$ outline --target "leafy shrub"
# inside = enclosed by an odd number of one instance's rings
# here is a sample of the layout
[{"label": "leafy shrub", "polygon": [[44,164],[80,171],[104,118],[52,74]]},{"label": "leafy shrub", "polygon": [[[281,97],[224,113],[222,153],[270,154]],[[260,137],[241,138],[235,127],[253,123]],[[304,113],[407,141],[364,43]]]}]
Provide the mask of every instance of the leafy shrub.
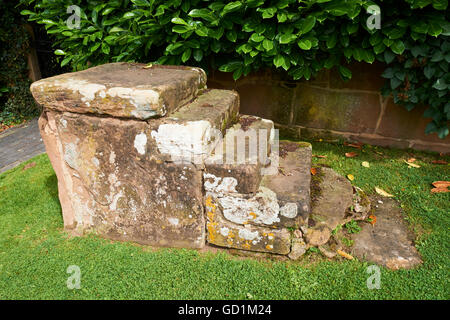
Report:
[{"label": "leafy shrub", "polygon": [[2,13],[0,20],[0,118],[0,122],[16,122],[22,118],[37,114],[38,110],[29,90],[29,86],[31,82],[28,78],[27,55],[29,47],[29,35],[22,25],[26,22],[15,7],[18,3],[0,0],[0,9]]},{"label": "leafy shrub", "polygon": [[[21,0],[32,9],[22,11],[32,20],[44,24],[48,32],[55,36],[56,54],[62,55],[61,65],[71,64],[76,71],[88,66],[117,61],[153,61],[164,64],[189,64],[233,73],[235,79],[261,68],[272,67],[283,69],[294,79],[309,79],[325,68],[337,68],[343,79],[349,79],[352,75],[346,65],[354,60],[372,63],[376,60],[386,63],[387,68],[383,75],[388,79],[382,93],[392,94],[396,102],[403,104],[409,110],[421,103],[429,106],[425,115],[433,118],[426,132],[436,132],[442,138],[449,134],[450,106],[449,102],[450,76],[447,69],[450,59],[450,30],[448,0],[380,0],[376,2],[360,0],[255,0],[228,1],[186,0],[114,0],[110,1],[54,0]],[[366,24],[368,18],[367,7],[378,3],[382,12],[381,29],[370,30]],[[75,4],[81,7],[80,29],[72,29],[65,23],[69,16],[65,8]]]}]

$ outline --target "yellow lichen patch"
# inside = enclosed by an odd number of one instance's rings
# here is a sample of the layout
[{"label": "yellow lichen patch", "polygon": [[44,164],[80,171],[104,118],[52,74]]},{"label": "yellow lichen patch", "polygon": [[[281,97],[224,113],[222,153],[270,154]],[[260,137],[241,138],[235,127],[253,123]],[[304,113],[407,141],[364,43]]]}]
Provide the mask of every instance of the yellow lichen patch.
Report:
[{"label": "yellow lichen patch", "polygon": [[267,246],[266,244],[266,249],[268,250],[272,250],[273,249],[273,245],[268,244]]},{"label": "yellow lichen patch", "polygon": [[257,217],[256,213],[252,212],[249,213],[249,214],[251,217],[251,219],[255,219]]},{"label": "yellow lichen patch", "polygon": [[205,201],[205,205],[207,209],[207,216],[210,221],[214,221],[215,217],[215,215],[216,205],[213,203],[212,198],[211,196],[208,196]]},{"label": "yellow lichen patch", "polygon": [[207,227],[209,238],[210,241],[213,242],[215,241],[217,233],[217,229],[216,229],[218,224],[213,222],[208,222],[207,225]]},{"label": "yellow lichen patch", "polygon": [[214,204],[211,196],[208,196],[205,201],[205,205],[209,208],[214,212],[216,209],[216,205]]},{"label": "yellow lichen patch", "polygon": [[251,245],[249,241],[247,239],[244,244],[241,246],[246,249],[250,249],[251,247]]}]

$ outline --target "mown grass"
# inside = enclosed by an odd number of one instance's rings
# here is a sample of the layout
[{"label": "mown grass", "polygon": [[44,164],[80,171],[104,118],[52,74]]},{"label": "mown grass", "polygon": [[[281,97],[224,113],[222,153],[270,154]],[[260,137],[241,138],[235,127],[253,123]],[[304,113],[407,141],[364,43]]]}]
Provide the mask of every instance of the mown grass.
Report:
[{"label": "mown grass", "polygon": [[[328,261],[311,253],[302,264],[236,258],[223,253],[200,253],[194,250],[168,249],[152,249],[128,243],[112,242],[92,235],[70,239],[62,229],[63,223],[57,195],[57,180],[46,155],[39,156],[27,162],[36,162],[36,166],[22,171],[24,164],[0,176],[0,299],[247,299],[251,297],[255,299],[449,299],[449,261],[450,193],[430,194],[431,182],[438,180],[450,180],[450,166],[430,164],[438,155],[364,146],[361,151],[336,143],[313,142],[313,153],[327,158],[314,158],[314,164],[327,164],[345,175],[350,173],[355,176],[354,184],[373,194],[376,185],[394,195],[402,204],[408,221],[419,236],[416,245],[425,263],[416,269],[393,271],[382,268],[381,290],[368,290],[366,284],[368,263],[357,261]],[[68,265],[79,265],[82,274],[80,290],[69,290],[65,284],[69,276],[66,272]],[[421,168],[410,168],[402,161],[414,156]],[[354,158],[345,158],[344,152],[357,151],[360,155]],[[361,161],[369,161],[370,168],[361,167]]]}]

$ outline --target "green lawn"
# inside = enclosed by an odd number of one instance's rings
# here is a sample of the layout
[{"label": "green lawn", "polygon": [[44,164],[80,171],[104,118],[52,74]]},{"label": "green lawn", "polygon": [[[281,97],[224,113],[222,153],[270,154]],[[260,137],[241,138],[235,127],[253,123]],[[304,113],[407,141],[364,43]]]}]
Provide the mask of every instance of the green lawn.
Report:
[{"label": "green lawn", "polygon": [[[303,263],[261,261],[234,257],[226,254],[200,253],[194,250],[162,249],[154,250],[129,243],[116,243],[93,236],[70,238],[63,232],[61,210],[57,196],[57,180],[46,155],[39,156],[27,162],[36,162],[36,166],[23,171],[24,164],[0,176],[0,299],[249,299],[449,299],[450,241],[450,193],[430,194],[431,182],[438,180],[450,180],[450,165],[430,164],[439,155],[364,146],[362,151],[336,143],[313,142],[313,153],[327,158],[314,158],[315,163],[327,164],[342,174],[352,174],[356,177],[353,183],[371,194],[377,185],[395,196],[402,203],[410,224],[419,236],[417,245],[425,264],[413,270],[390,271],[382,267],[381,290],[369,290],[366,286],[366,269],[369,264],[357,261],[328,261],[310,252]],[[66,286],[67,275],[66,270],[69,265],[78,265],[82,271],[81,290],[69,290]],[[414,156],[421,168],[409,168],[404,160]],[[351,151],[361,152],[357,158],[345,158],[344,153]],[[361,167],[361,161],[369,161],[370,168]]]}]

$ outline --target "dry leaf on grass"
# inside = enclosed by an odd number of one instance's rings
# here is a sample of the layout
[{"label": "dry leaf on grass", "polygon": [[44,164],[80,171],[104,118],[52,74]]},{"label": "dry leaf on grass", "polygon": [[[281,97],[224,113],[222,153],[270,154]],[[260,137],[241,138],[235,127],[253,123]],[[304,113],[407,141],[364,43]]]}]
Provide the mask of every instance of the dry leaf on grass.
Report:
[{"label": "dry leaf on grass", "polygon": [[434,193],[445,193],[450,192],[450,189],[446,188],[435,188],[431,189],[431,192]]},{"label": "dry leaf on grass", "polygon": [[373,225],[375,224],[377,219],[375,215],[369,215],[369,222]]},{"label": "dry leaf on grass", "polygon": [[391,194],[390,194],[382,189],[378,187],[375,187],[375,191],[380,195],[386,197],[395,197]]},{"label": "dry leaf on grass", "polygon": [[432,161],[432,164],[436,164],[447,165],[448,163],[447,161],[443,160],[436,160]]},{"label": "dry leaf on grass", "polygon": [[327,158],[327,156],[325,155],[313,155],[313,157],[320,158]]},{"label": "dry leaf on grass", "polygon": [[341,250],[337,250],[337,253],[343,257],[347,259],[352,260],[354,259],[353,256]]},{"label": "dry leaf on grass", "polygon": [[317,169],[313,167],[310,169],[310,171],[312,175],[316,175],[317,173]]},{"label": "dry leaf on grass", "polygon": [[409,162],[409,159],[408,161],[404,160],[405,163],[408,164],[409,167],[418,168],[422,167],[421,166],[413,163],[414,162]]},{"label": "dry leaf on grass", "polygon": [[347,152],[349,153],[345,153],[345,156],[348,158],[350,158],[358,156],[358,153],[354,152]]},{"label": "dry leaf on grass", "polygon": [[344,145],[347,146],[360,149],[362,148],[363,144],[359,142],[357,143],[352,143],[344,142]]},{"label": "dry leaf on grass", "polygon": [[436,181],[431,184],[436,188],[431,189],[431,192],[434,193],[445,193],[450,192],[450,188],[449,190],[450,185],[450,181]]},{"label": "dry leaf on grass", "polygon": [[416,159],[415,158],[411,158],[407,160],[408,163],[412,163],[416,161]]},{"label": "dry leaf on grass", "polygon": [[347,177],[350,181],[354,181],[355,177],[351,174],[348,174]]},{"label": "dry leaf on grass", "polygon": [[36,162],[32,162],[27,164],[22,168],[22,171],[28,170],[28,169],[36,166]]},{"label": "dry leaf on grass", "polygon": [[432,183],[433,186],[437,188],[445,187],[449,187],[450,185],[450,181],[436,181]]},{"label": "dry leaf on grass", "polygon": [[362,166],[367,168],[371,167],[370,166],[369,162],[365,161],[363,163],[362,161]]}]

